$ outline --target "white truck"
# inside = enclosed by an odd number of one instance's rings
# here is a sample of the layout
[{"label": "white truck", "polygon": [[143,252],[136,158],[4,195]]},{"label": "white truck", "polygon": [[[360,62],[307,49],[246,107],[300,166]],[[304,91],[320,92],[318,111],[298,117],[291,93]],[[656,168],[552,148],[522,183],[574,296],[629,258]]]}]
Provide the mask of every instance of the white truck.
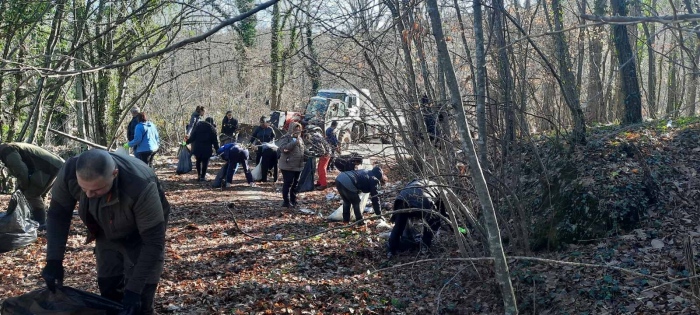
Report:
[{"label": "white truck", "polygon": [[346,146],[352,142],[365,141],[371,136],[375,134],[379,122],[372,119],[371,113],[373,108],[369,99],[371,93],[366,89],[357,90],[347,89],[322,89],[317,92],[317,95],[312,97],[306,107],[303,118],[306,123],[321,127],[324,131],[329,127],[332,121],[338,121],[338,126],[336,130],[339,141]]}]

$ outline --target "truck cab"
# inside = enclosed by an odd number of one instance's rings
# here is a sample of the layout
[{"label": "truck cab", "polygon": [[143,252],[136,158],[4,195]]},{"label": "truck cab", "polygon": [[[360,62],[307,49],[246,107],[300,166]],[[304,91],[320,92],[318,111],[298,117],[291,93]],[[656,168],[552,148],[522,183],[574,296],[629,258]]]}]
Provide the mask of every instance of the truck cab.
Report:
[{"label": "truck cab", "polygon": [[336,130],[339,141],[346,145],[350,143],[354,137],[356,139],[362,136],[359,131],[363,121],[364,110],[367,103],[365,96],[369,95],[369,90],[362,90],[364,96],[356,90],[330,89],[324,89],[318,91],[317,95],[311,98],[305,110],[304,117],[304,121],[308,124],[319,126],[324,130],[327,129],[332,121],[338,121],[338,126]]}]

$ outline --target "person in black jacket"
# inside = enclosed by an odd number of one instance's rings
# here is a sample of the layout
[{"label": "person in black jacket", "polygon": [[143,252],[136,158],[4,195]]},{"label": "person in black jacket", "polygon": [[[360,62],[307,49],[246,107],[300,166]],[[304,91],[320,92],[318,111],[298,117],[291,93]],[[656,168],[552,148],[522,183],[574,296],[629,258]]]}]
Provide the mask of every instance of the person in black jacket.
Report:
[{"label": "person in black jacket", "polygon": [[383,182],[383,173],[380,167],[376,166],[371,170],[356,170],[343,172],[336,177],[336,187],[343,201],[343,222],[347,224],[350,220],[350,207],[352,206],[355,216],[356,221],[360,221],[359,225],[364,225],[362,214],[362,209],[360,209],[360,201],[361,203],[360,193],[370,193],[373,210],[376,215],[381,215],[380,202],[377,189]]},{"label": "person in black jacket", "polygon": [[[130,111],[132,118],[128,125],[127,130],[127,136],[128,142],[132,141],[134,139],[135,135],[135,131],[136,127],[139,123],[138,114],[139,116],[140,110],[138,107],[132,107]],[[136,152],[137,147],[133,147],[134,152]]]},{"label": "person in black jacket", "polygon": [[238,126],[238,120],[234,118],[233,117],[232,111],[228,110],[230,111],[227,111],[225,116],[222,121],[221,126],[221,133],[231,138],[233,138],[235,133],[237,132]]},{"label": "person in black jacket", "polygon": [[226,175],[225,179],[227,187],[231,185],[233,177],[238,167],[242,166],[247,182],[251,187],[255,187],[253,180],[252,174],[248,166],[247,160],[249,159],[249,151],[239,143],[231,143],[223,146],[218,149],[217,152],[227,163],[223,166],[226,170]]},{"label": "person in black jacket", "polygon": [[271,171],[273,175],[273,182],[277,182],[278,176],[278,148],[276,145],[269,143],[260,145],[262,146],[262,157],[260,161],[261,165],[262,176],[261,181],[266,183],[268,180],[268,173]]},{"label": "person in black jacket", "polygon": [[206,112],[204,106],[197,106],[195,110],[191,115],[190,120],[187,126],[186,127],[186,139],[190,135],[195,126],[201,121],[203,121],[205,113]]},{"label": "person in black jacket", "polygon": [[[134,157],[111,153],[98,149],[93,149],[67,160],[59,172],[51,191],[52,196],[47,217],[46,250],[46,265],[41,273],[49,290],[55,292],[57,286],[62,285],[65,275],[63,260],[68,258],[75,267],[81,265],[73,255],[66,257],[68,237],[72,234],[71,224],[77,204],[78,215],[87,228],[85,244],[95,241],[94,252],[97,269],[97,282],[100,293],[103,297],[123,304],[123,311],[119,314],[154,314],[154,300],[163,269],[167,225],[170,207],[159,181],[153,170],[144,163]],[[72,244],[68,251],[74,253]]]},{"label": "person in black jacket", "polygon": [[207,117],[205,121],[198,123],[192,131],[186,143],[188,144],[192,143],[192,153],[195,157],[196,161],[196,168],[199,181],[206,181],[206,174],[209,162],[213,152],[215,152],[219,147],[219,142],[215,127],[213,125],[213,120],[211,117]]},{"label": "person in black jacket", "polygon": [[[414,212],[400,213],[392,215],[391,219],[395,224],[390,234],[388,242],[388,253],[389,257],[393,256],[399,251],[424,246],[428,247],[431,245],[434,233],[438,231],[441,225],[441,220],[439,216],[434,213],[419,211]],[[393,211],[415,208],[435,211],[445,216],[445,208],[440,196],[440,191],[437,183],[427,180],[414,180],[401,189],[394,202]],[[423,225],[422,233],[415,231],[409,231],[406,229],[409,219],[418,218],[423,219],[427,225]]]},{"label": "person in black jacket", "polygon": [[[267,143],[274,142],[275,138],[275,134],[273,129],[270,125],[270,121],[268,117],[262,116],[260,119],[260,125],[255,128],[250,139],[250,144],[254,145],[258,145],[263,143]],[[256,165],[259,164],[262,157],[262,146],[258,146],[256,158]]]}]

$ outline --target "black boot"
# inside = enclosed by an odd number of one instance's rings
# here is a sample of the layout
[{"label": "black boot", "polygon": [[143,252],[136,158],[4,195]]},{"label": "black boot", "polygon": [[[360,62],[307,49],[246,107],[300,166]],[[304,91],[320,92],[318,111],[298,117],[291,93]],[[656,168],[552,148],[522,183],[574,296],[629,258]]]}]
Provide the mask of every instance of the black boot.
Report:
[{"label": "black boot", "polygon": [[296,207],[297,205],[296,194],[292,192],[291,194],[290,192],[290,203],[291,207]]}]

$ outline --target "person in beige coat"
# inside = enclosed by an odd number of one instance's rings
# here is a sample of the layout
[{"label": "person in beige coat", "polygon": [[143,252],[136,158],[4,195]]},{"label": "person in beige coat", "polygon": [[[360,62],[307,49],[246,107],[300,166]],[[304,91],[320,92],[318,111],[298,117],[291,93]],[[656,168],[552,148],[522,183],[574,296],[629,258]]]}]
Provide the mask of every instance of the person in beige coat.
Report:
[{"label": "person in beige coat", "polygon": [[278,149],[281,154],[278,162],[278,166],[283,176],[283,189],[282,187],[283,202],[282,207],[290,208],[296,206],[297,201],[296,197],[298,184],[301,173],[304,167],[305,160],[304,155],[305,147],[302,136],[302,127],[299,123],[291,122],[288,128],[287,134],[280,138],[277,143]]}]

